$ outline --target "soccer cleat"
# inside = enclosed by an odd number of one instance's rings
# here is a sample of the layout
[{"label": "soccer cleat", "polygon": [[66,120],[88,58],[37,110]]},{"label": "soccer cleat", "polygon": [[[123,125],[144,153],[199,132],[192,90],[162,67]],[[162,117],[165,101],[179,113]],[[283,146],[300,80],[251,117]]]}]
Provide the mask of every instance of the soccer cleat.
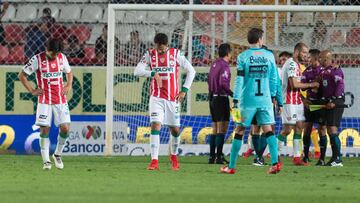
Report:
[{"label": "soccer cleat", "polygon": [[43,165],[43,170],[50,170],[52,166],[51,167],[51,162],[45,162]]},{"label": "soccer cleat", "polygon": [[179,163],[176,155],[171,155],[170,158],[171,163],[172,167],[172,170],[177,171],[180,169],[180,165]]},{"label": "soccer cleat", "polygon": [[320,157],[320,152],[315,152],[314,155],[314,159],[319,159]]},{"label": "soccer cleat", "polygon": [[326,161],[319,159],[315,166],[325,166],[325,162]]},{"label": "soccer cleat", "polygon": [[213,157],[209,157],[208,162],[208,164],[215,164],[215,158]]},{"label": "soccer cleat", "polygon": [[337,167],[343,167],[342,161],[340,159],[336,158],[331,158],[327,164],[326,162],[326,166]]},{"label": "soccer cleat", "polygon": [[270,167],[267,173],[270,174],[276,174],[280,172],[281,171],[281,167],[279,163],[277,163],[277,164]]},{"label": "soccer cleat", "polygon": [[61,157],[61,156],[53,154],[52,157],[54,161],[56,168],[61,169],[65,168],[64,167]]},{"label": "soccer cleat", "polygon": [[296,166],[308,166],[309,164],[304,162],[300,157],[294,157],[293,160],[293,164]]},{"label": "soccer cleat", "polygon": [[220,168],[220,172],[222,173],[231,174],[235,174],[235,169],[233,168],[228,168],[228,166],[224,166]]},{"label": "soccer cleat", "polygon": [[151,162],[147,168],[147,170],[159,170],[158,161],[157,159],[153,159],[152,161],[151,159]]},{"label": "soccer cleat", "polygon": [[264,160],[263,158],[256,157],[254,160],[253,165],[256,166],[260,166],[260,167],[265,165]]},{"label": "soccer cleat", "polygon": [[215,163],[218,164],[228,164],[229,163],[225,158],[223,155],[221,157],[217,157],[215,160]]},{"label": "soccer cleat", "polygon": [[243,157],[245,158],[249,158],[247,157],[251,156],[254,151],[255,150],[250,148],[244,153]]},{"label": "soccer cleat", "polygon": [[305,157],[303,157],[302,160],[304,164],[304,166],[309,166],[310,165],[309,161],[310,163],[310,159]]}]

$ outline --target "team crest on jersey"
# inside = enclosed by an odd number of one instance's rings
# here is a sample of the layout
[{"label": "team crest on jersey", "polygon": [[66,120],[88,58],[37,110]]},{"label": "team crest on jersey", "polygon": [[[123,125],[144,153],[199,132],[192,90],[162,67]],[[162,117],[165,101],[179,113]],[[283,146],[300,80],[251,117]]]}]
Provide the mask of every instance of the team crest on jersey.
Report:
[{"label": "team crest on jersey", "polygon": [[328,84],[327,80],[323,80],[323,82],[322,82],[324,87],[327,87],[328,85]]},{"label": "team crest on jersey", "polygon": [[165,58],[161,58],[159,59],[161,63],[164,63],[165,62]]},{"label": "team crest on jersey", "polygon": [[56,68],[56,64],[51,64],[51,68],[54,69]]}]

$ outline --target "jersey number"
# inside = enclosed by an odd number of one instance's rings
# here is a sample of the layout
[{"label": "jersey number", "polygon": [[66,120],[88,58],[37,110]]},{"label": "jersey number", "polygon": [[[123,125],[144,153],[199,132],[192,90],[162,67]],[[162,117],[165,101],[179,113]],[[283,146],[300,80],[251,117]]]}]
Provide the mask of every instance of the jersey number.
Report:
[{"label": "jersey number", "polygon": [[257,93],[256,91],[255,96],[263,96],[263,93],[261,93],[261,80],[259,79],[254,80],[257,82]]}]

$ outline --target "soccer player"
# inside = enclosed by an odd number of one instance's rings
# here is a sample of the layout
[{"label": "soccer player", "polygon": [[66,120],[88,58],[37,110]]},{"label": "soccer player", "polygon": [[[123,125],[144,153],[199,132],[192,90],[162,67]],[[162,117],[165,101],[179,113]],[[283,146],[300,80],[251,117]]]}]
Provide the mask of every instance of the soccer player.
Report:
[{"label": "soccer player", "polygon": [[[306,94],[306,98],[303,98],[304,108],[305,121],[303,139],[303,145],[304,151],[303,149],[304,156],[302,160],[305,164],[309,162],[309,151],[311,139],[311,135],[314,122],[319,124],[318,132],[320,136],[320,145],[322,146],[320,149],[320,156],[323,156],[322,161],[325,156],[326,146],[326,130],[322,127],[321,122],[319,125],[320,111],[309,111],[309,104],[320,104],[320,97],[318,89],[307,89]],[[302,74],[301,79],[301,83],[310,83],[318,80],[320,76],[320,72],[323,71],[319,61],[320,50],[314,49],[309,50],[310,58],[310,66],[306,68]],[[314,144],[318,144],[313,142]]]},{"label": "soccer player", "polygon": [[[343,108],[335,108],[336,105],[344,104],[345,100],[344,93],[344,75],[340,67],[336,68],[332,66],[332,55],[330,51],[326,50],[320,53],[320,62],[324,69],[321,73],[321,83],[320,90],[322,98],[326,103],[326,108],[328,108],[324,111],[323,118],[324,122],[327,128],[327,132],[330,137],[330,141],[332,152],[332,156],[326,165],[336,167],[343,166],[341,158],[341,143],[339,137],[338,131],[344,110]],[[318,165],[323,165],[324,161],[323,156],[319,161]],[[325,149],[326,151],[326,144]]]},{"label": "soccer player", "polygon": [[231,49],[229,44],[225,43],[220,45],[218,49],[218,53],[219,57],[211,66],[208,76],[209,103],[212,120],[213,134],[209,135],[210,139],[210,151],[209,164],[224,164],[225,161],[223,155],[223,147],[226,133],[228,128],[230,113],[230,105],[228,97],[234,95],[230,88],[231,72],[229,66],[229,62],[231,58]]},{"label": "soccer player", "polygon": [[[160,144],[160,134],[161,124],[169,127],[171,132],[170,141],[170,158],[173,170],[179,170],[180,166],[176,155],[180,141],[180,107],[179,103],[183,101],[187,92],[191,85],[195,76],[195,71],[193,67],[183,54],[183,52],[175,48],[169,48],[167,34],[159,33],[154,36],[154,43],[156,47],[147,51],[135,69],[134,74],[137,76],[152,78],[151,82],[149,108],[151,128],[150,142],[151,160],[148,170],[158,170],[158,156]],[[180,66],[186,70],[186,78],[184,83],[180,89],[178,85],[179,79],[179,70]]]},{"label": "soccer player", "polygon": [[271,51],[262,48],[263,42],[263,32],[261,29],[253,28],[248,33],[247,38],[250,45],[250,48],[239,55],[237,59],[237,74],[234,91],[234,108],[239,105],[241,114],[241,122],[236,124],[235,134],[231,149],[229,165],[221,168],[221,173],[234,174],[238,155],[242,144],[242,140],[244,133],[246,127],[250,126],[252,119],[256,116],[257,123],[261,126],[269,146],[272,165],[267,173],[274,174],[280,172],[280,167],[278,164],[278,156],[276,139],[272,131],[271,126],[274,122],[274,118],[272,97],[275,97],[277,88],[278,78],[276,67],[275,58]]},{"label": "soccer player", "polygon": [[[38,97],[38,102],[36,116],[36,125],[40,126],[40,142],[41,154],[43,162],[43,170],[51,170],[51,162],[49,156],[49,150],[50,146],[49,133],[51,125],[52,117],[54,117],[54,122],[57,127],[60,127],[56,149],[52,157],[54,161],[55,165],[58,169],[63,169],[64,167],[61,157],[64,146],[69,135],[70,122],[70,115],[66,95],[72,88],[73,75],[67,59],[65,55],[61,53],[62,47],[62,41],[58,39],[49,39],[46,47],[46,51],[38,54],[32,57],[19,74],[19,79],[26,89],[33,95]],[[34,89],[26,77],[34,73],[36,74],[37,84],[37,88]],[[63,76],[65,72],[67,81],[64,85]]]},{"label": "soccer player", "polygon": [[286,139],[286,136],[291,133],[291,130],[294,130],[293,146],[294,150],[294,154],[293,165],[307,165],[300,159],[301,153],[301,136],[303,128],[303,121],[305,120],[304,113],[304,107],[301,98],[300,89],[315,88],[319,88],[319,82],[303,83],[300,81],[301,77],[300,63],[302,63],[306,61],[308,54],[308,47],[303,43],[299,43],[295,45],[293,57],[288,59],[285,63],[282,69],[283,80],[282,85],[283,96],[284,104],[283,110],[281,114],[283,128],[281,132],[278,137],[279,143],[279,151],[280,151]]}]

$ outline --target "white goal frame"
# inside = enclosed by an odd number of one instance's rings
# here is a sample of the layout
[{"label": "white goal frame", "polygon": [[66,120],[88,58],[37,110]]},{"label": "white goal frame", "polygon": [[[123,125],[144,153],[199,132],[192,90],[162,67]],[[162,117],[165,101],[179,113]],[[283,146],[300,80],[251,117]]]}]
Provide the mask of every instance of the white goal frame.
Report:
[{"label": "white goal frame", "polygon": [[[113,98],[114,94],[113,90],[114,76],[114,51],[115,44],[114,40],[115,36],[115,11],[119,10],[126,11],[188,11],[227,12],[360,12],[360,6],[320,6],[282,5],[194,5],[150,4],[108,4],[108,18],[107,22],[108,26],[107,53],[107,73],[106,96],[106,129],[105,152],[105,156],[112,156],[112,143],[113,121]],[[187,37],[192,37],[191,35]]]}]

